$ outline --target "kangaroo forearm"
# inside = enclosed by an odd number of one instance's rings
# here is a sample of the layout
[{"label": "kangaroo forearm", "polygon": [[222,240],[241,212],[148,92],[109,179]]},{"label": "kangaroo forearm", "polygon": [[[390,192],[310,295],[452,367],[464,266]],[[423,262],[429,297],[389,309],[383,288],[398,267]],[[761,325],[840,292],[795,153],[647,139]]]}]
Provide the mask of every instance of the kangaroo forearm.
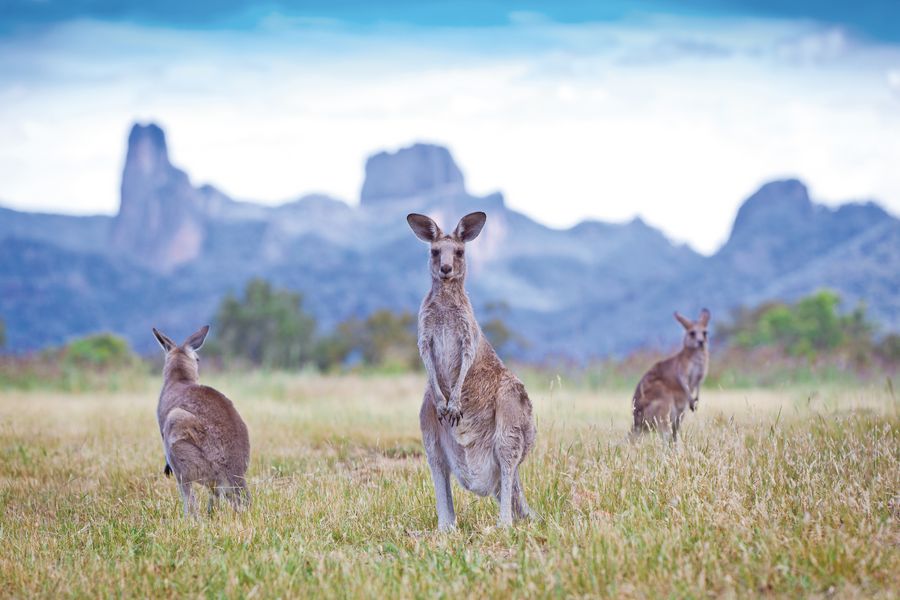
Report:
[{"label": "kangaroo forearm", "polygon": [[460,367],[459,375],[453,387],[453,391],[457,393],[461,392],[465,379],[471,366],[471,361],[464,361]]},{"label": "kangaroo forearm", "polygon": [[431,388],[433,397],[436,404],[439,404],[445,400],[444,395],[440,387],[437,376],[433,358],[431,351],[430,344],[424,342],[419,344],[420,353],[426,373],[428,383]]},{"label": "kangaroo forearm", "polygon": [[468,371],[468,367],[464,373],[462,367],[460,370],[460,375],[451,392],[451,401],[457,401],[461,397],[463,384]]},{"label": "kangaroo forearm", "polygon": [[451,401],[460,399],[464,382],[469,370],[474,362],[475,354],[474,348],[463,352],[461,359],[459,374],[453,388],[451,395]]},{"label": "kangaroo forearm", "polygon": [[692,411],[695,411],[697,406],[699,402],[699,386],[696,391],[696,395],[689,395],[689,406]]},{"label": "kangaroo forearm", "polygon": [[434,366],[432,361],[429,361],[429,363],[426,367],[426,372],[428,376],[428,382],[431,387],[433,396],[436,403],[440,403],[446,400],[440,386]]}]

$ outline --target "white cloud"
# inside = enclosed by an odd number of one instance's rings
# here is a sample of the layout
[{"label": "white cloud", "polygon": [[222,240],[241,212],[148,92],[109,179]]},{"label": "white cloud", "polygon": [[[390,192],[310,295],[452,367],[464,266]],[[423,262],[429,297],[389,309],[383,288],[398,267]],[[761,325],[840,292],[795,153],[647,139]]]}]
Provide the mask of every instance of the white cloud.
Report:
[{"label": "white cloud", "polygon": [[423,139],[449,145],[476,193],[504,190],[510,205],[554,226],[566,226],[586,217],[623,220],[637,215],[707,252],[725,238],[738,203],[768,178],[799,175],[825,200],[873,197],[900,211],[900,135],[899,84],[900,50],[867,46],[849,40],[844,32],[807,23],[710,21],[659,19],[611,24],[562,25],[520,15],[506,28],[425,31],[399,28],[347,30],[339,25],[268,19],[262,32],[184,32],[85,22],[62,26],[37,39],[8,41],[0,49],[0,201],[22,207],[73,212],[115,211],[127,128],[134,119],[157,119],[167,130],[172,158],[199,182],[211,182],[237,197],[276,203],[310,191],[324,191],[355,202],[362,182],[363,161],[369,153]]},{"label": "white cloud", "polygon": [[889,70],[887,73],[887,79],[889,87],[896,93],[900,96],[900,69],[895,70]]}]

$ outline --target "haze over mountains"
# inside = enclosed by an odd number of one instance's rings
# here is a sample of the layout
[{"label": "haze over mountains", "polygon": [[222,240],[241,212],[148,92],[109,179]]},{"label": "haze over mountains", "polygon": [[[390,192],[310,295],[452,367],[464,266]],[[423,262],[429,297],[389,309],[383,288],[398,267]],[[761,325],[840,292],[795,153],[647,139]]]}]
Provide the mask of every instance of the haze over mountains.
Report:
[{"label": "haze over mountains", "polygon": [[445,147],[422,144],[368,158],[359,206],[315,194],[277,207],[235,201],[212,186],[194,187],[186,173],[170,163],[164,132],[153,124],[132,127],[122,179],[120,212],[114,217],[82,217],[26,213],[0,208],[0,316],[7,324],[9,348],[18,352],[61,343],[74,336],[104,330],[122,333],[139,351],[152,348],[151,325],[180,337],[209,321],[224,293],[239,290],[254,276],[304,293],[304,307],[315,315],[323,332],[350,315],[363,316],[379,308],[415,310],[430,283],[426,266],[427,249],[407,228],[407,212],[429,213],[447,230],[465,213],[484,209],[489,219],[481,236],[470,246],[468,288],[478,314],[489,301],[509,303],[508,322],[528,344],[518,352],[534,359],[553,355],[581,359],[628,351],[643,346],[669,347],[679,341],[678,327],[670,315],[676,309],[692,314],[708,305],[716,323],[733,308],[775,298],[790,299],[826,286],[840,293],[849,307],[862,300],[884,331],[900,329],[900,222],[875,203],[847,204],[834,210],[812,202],[802,182],[790,180],[768,183],[742,204],[727,242],[715,255],[705,258],[637,219],[625,225],[588,221],[566,230],[550,229],[506,207],[501,193],[476,198],[466,191],[464,176]]}]

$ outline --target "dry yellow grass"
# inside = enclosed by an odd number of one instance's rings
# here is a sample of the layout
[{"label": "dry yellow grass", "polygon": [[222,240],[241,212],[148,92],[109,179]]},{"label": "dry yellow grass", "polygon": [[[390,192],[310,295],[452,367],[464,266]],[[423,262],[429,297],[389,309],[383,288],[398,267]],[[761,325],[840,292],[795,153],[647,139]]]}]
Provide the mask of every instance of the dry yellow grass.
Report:
[{"label": "dry yellow grass", "polygon": [[528,499],[543,519],[506,530],[495,529],[496,505],[455,488],[459,531],[436,535],[433,493],[418,434],[417,415],[423,382],[419,376],[371,377],[255,374],[210,380],[234,399],[250,427],[253,452],[251,472],[252,510],[239,516],[223,509],[196,522],[182,518],[174,482],[162,476],[164,462],[155,420],[156,380],[141,392],[70,395],[50,392],[3,392],[0,404],[0,594],[6,597],[112,596],[403,597],[614,596],[618,597],[783,596],[897,596],[900,591],[900,421],[897,401],[881,387],[703,392],[699,413],[687,415],[683,441],[674,449],[654,435],[628,443],[629,394],[570,389],[560,380],[531,388],[539,430],[538,445],[525,464],[523,479]]}]

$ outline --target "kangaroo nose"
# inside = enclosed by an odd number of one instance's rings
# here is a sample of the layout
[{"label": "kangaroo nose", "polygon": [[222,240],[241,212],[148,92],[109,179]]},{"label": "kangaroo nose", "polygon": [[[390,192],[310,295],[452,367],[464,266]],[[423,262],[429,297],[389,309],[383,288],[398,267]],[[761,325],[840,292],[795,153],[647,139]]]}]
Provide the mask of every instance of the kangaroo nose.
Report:
[{"label": "kangaroo nose", "polygon": [[441,265],[441,273],[446,274],[450,273],[452,269],[452,265],[448,265],[444,264],[446,265]]}]

